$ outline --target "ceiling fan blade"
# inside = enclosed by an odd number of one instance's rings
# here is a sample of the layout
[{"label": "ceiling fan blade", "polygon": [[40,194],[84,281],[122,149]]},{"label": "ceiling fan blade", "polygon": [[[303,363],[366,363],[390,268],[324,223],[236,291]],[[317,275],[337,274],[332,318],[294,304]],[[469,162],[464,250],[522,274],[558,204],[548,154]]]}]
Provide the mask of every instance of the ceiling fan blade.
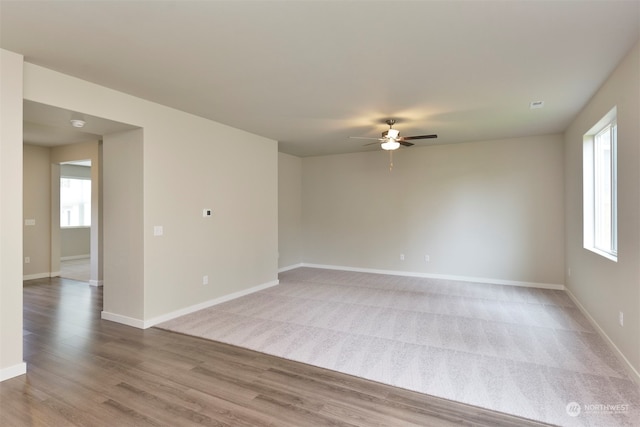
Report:
[{"label": "ceiling fan blade", "polygon": [[435,134],[431,134],[433,135],[426,135],[410,136],[402,137],[402,140],[406,141],[410,140],[427,139],[437,138],[437,135]]},{"label": "ceiling fan blade", "polygon": [[415,145],[415,144],[408,142],[402,141],[398,141],[402,146],[409,147]]},{"label": "ceiling fan blade", "polygon": [[362,145],[364,146],[368,146],[373,145],[380,144],[380,141],[375,141],[377,142],[373,142]]},{"label": "ceiling fan blade", "polygon": [[365,137],[351,136],[348,138],[353,139],[359,139],[376,140],[380,141],[383,139],[376,137]]}]

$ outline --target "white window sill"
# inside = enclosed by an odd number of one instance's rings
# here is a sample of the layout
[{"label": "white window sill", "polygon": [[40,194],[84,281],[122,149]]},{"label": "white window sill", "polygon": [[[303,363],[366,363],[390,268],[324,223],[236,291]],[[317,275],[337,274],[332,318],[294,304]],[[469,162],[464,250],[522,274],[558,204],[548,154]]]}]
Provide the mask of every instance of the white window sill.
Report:
[{"label": "white window sill", "polygon": [[586,249],[596,254],[615,262],[619,261],[618,260],[617,254],[613,254],[593,247],[586,247],[585,245],[584,249]]}]

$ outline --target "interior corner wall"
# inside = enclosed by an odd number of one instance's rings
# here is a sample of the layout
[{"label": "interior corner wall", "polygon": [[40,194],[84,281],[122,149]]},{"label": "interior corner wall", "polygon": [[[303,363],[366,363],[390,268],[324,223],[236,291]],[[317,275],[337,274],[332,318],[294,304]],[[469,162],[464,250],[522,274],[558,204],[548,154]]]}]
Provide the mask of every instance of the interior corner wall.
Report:
[{"label": "interior corner wall", "polygon": [[[24,66],[24,99],[136,126],[143,132],[142,156],[136,166],[143,175],[143,205],[144,283],[128,283],[127,286],[142,287],[143,305],[130,312],[112,313],[124,317],[134,314],[136,325],[148,325],[160,317],[206,303],[233,293],[247,291],[258,286],[277,283],[278,221],[278,167],[277,142],[209,120],[50,70],[27,62]],[[105,300],[109,300],[108,270],[113,269],[106,260],[114,258],[104,250]],[[153,236],[154,226],[163,226],[163,236]],[[103,173],[103,193],[107,194],[108,173]],[[204,218],[202,214],[204,208],[213,210],[212,217]],[[126,195],[108,203],[127,203]],[[107,152],[108,134],[101,147]],[[209,285],[203,285],[203,276],[208,276]],[[110,166],[103,160],[103,169]],[[109,221],[105,214],[103,220],[105,224]]]},{"label": "interior corner wall", "polygon": [[393,153],[393,171],[389,171],[389,153],[383,151],[302,158],[302,193],[303,263],[496,281],[562,285],[564,280],[563,149],[562,135],[543,136],[401,149]]},{"label": "interior corner wall", "polygon": [[[640,43],[633,48],[574,120],[565,133],[566,250],[567,267],[572,273],[566,277],[567,288],[581,304],[634,368],[636,372],[640,372],[640,120]],[[583,135],[615,106],[617,106],[618,146],[618,261],[614,262],[583,248],[583,165],[582,161]],[[624,326],[620,326],[618,320],[619,312],[624,312]]]},{"label": "interior corner wall", "polygon": [[22,200],[23,158],[22,126],[23,116],[22,104],[23,72],[23,56],[0,49],[0,381],[26,373],[26,365],[23,361],[22,270],[23,238]]},{"label": "interior corner wall", "polygon": [[278,226],[278,268],[283,269],[299,265],[302,261],[302,178],[302,158],[283,153],[279,153],[278,158],[278,213],[279,217]]}]

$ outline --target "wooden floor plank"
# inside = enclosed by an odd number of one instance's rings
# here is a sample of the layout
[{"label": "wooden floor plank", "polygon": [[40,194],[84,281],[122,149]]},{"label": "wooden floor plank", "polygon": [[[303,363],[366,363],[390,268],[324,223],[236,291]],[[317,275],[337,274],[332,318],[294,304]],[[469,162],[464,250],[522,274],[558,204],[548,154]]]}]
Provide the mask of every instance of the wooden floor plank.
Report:
[{"label": "wooden floor plank", "polygon": [[156,329],[142,330],[99,319],[102,306],[102,290],[74,280],[52,278],[24,282],[24,358],[28,365],[28,374],[0,383],[0,425],[13,427],[34,426],[156,426],[276,426],[280,427],[331,426],[431,426],[442,427],[458,425],[495,426],[538,426],[542,424],[368,381],[358,378],[224,344]]}]

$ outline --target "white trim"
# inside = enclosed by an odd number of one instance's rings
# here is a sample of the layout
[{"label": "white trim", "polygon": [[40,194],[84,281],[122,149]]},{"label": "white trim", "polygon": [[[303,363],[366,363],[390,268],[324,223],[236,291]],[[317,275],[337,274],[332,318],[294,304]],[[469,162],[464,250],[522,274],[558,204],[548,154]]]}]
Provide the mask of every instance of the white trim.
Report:
[{"label": "white trim", "polygon": [[77,255],[62,257],[61,256],[60,261],[65,261],[81,259],[88,259],[90,258],[90,254],[86,254],[82,255]]},{"label": "white trim", "polygon": [[240,291],[187,307],[146,320],[136,319],[113,313],[102,311],[101,316],[102,319],[111,321],[142,329],[146,329],[154,326],[157,324],[206,308],[244,296],[279,284],[279,280],[276,280],[244,290]]},{"label": "white trim", "polygon": [[284,272],[298,268],[302,267],[305,265],[302,263],[292,265],[283,267],[278,269],[278,273],[280,273]]},{"label": "white trim", "polygon": [[89,280],[89,285],[92,286],[97,287],[101,287],[104,285],[103,280]]},{"label": "white trim", "polygon": [[104,311],[101,311],[101,319],[107,320],[141,329],[145,329],[145,322],[142,320],[133,318],[126,316]]},{"label": "white trim", "polygon": [[26,275],[23,276],[23,281],[38,279],[44,278],[55,277],[52,273],[48,272],[44,273],[38,273],[34,274]]},{"label": "white trim", "polygon": [[163,322],[213,306],[244,296],[272,287],[279,284],[279,280],[275,280],[254,287],[233,293],[181,309],[162,315],[155,317],[144,322],[145,324],[145,328],[151,327]]},{"label": "white trim", "polygon": [[11,366],[6,368],[0,369],[0,382],[22,375],[26,374],[27,370],[27,363],[23,362],[16,365]]},{"label": "white trim", "polygon": [[[58,271],[56,272],[49,272],[32,274],[23,276],[23,281],[32,280],[36,279],[47,278],[60,277],[61,273],[62,272]],[[99,285],[97,286],[101,286],[103,285]]]},{"label": "white trim", "polygon": [[461,281],[503,285],[525,287],[556,290],[565,290],[564,284],[539,283],[535,282],[516,281],[500,279],[449,275],[425,273],[401,271],[360,268],[340,266],[302,263],[300,266],[305,267],[327,269],[359,272],[413,277],[430,278]]},{"label": "white trim", "polygon": [[616,253],[615,255],[611,253],[597,248],[593,246],[584,246],[584,249],[588,250],[596,254],[615,262],[618,262],[618,258]]},{"label": "white trim", "polygon": [[572,294],[570,290],[566,288],[566,293],[582,313],[587,318],[594,328],[602,337],[622,363],[627,369],[630,375],[637,384],[640,384],[640,374],[600,326],[576,297]]}]

